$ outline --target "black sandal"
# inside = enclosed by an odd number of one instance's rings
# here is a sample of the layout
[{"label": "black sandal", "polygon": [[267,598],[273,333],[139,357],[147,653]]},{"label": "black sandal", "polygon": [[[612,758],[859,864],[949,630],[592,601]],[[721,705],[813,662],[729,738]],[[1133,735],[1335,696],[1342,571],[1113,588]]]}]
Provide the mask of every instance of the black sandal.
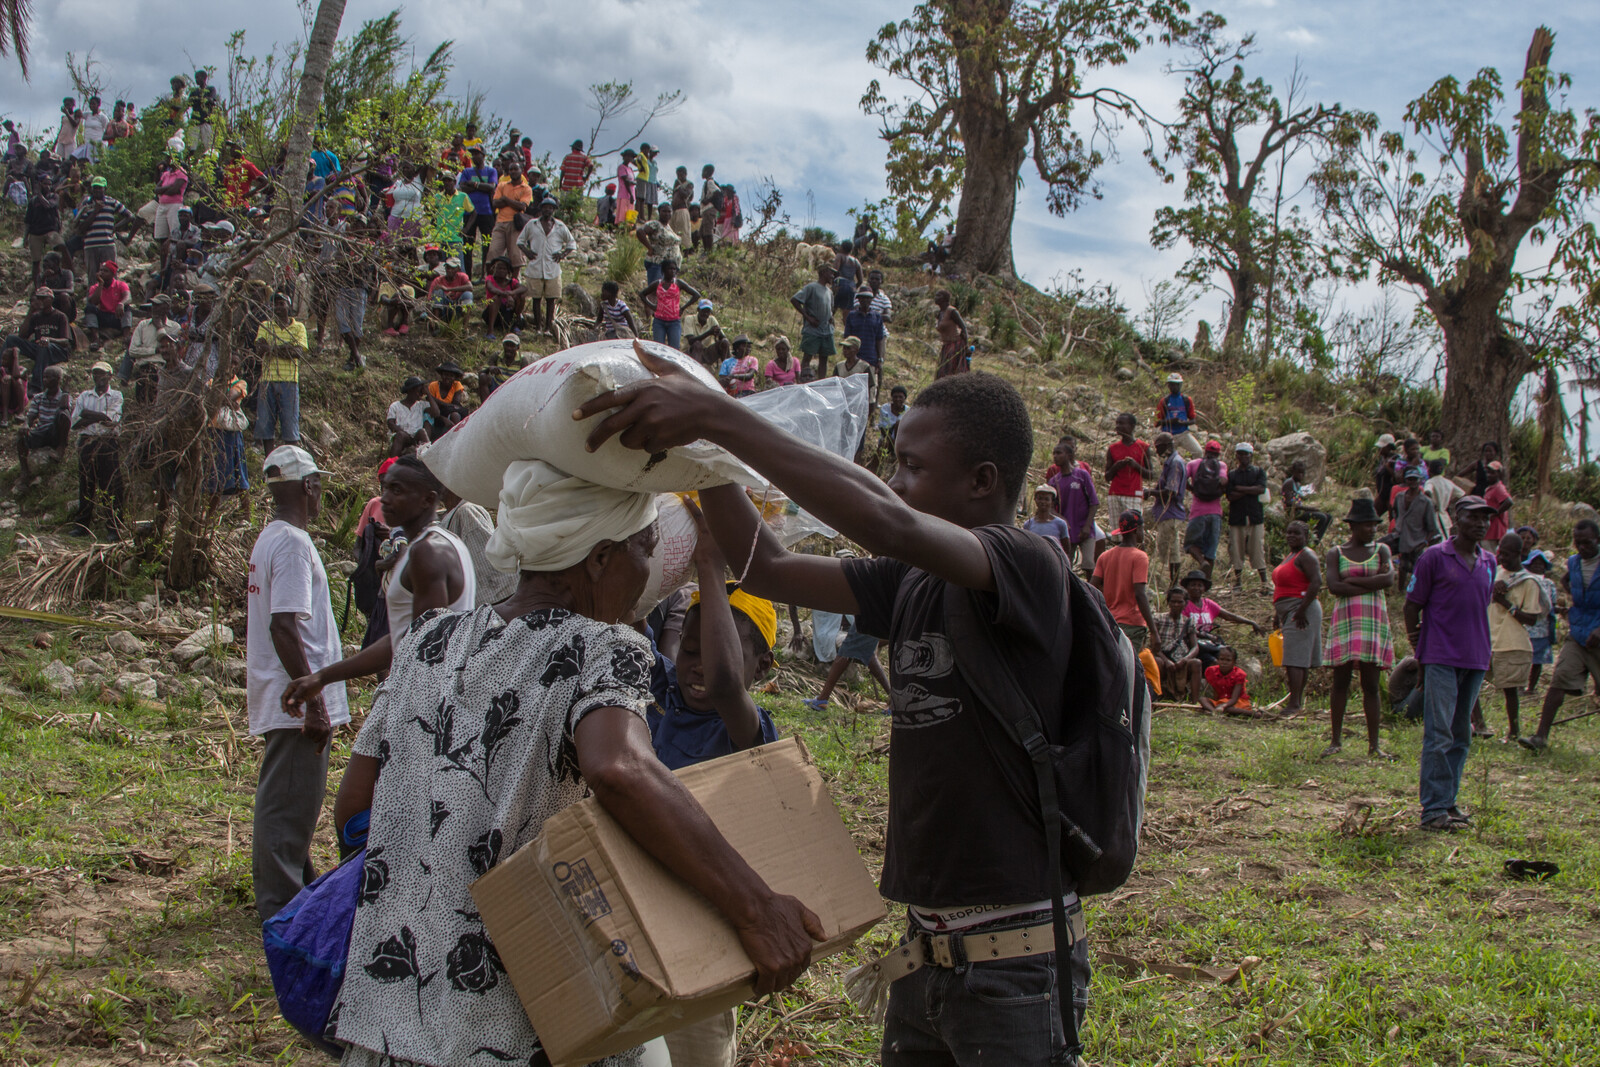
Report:
[{"label": "black sandal", "polygon": [[1504,862],[1504,870],[1508,876],[1524,880],[1547,880],[1559,873],[1559,868],[1554,862],[1519,859],[1511,859]]}]

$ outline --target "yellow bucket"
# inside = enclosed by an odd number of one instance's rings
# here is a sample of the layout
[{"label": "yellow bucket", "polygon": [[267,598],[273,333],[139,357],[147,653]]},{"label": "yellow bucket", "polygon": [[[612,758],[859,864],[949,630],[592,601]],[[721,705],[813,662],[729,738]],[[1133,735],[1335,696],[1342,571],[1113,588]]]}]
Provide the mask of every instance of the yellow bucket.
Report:
[{"label": "yellow bucket", "polygon": [[1268,645],[1270,657],[1274,666],[1281,667],[1283,663],[1283,647],[1284,641],[1282,628],[1273,631],[1269,636]]}]

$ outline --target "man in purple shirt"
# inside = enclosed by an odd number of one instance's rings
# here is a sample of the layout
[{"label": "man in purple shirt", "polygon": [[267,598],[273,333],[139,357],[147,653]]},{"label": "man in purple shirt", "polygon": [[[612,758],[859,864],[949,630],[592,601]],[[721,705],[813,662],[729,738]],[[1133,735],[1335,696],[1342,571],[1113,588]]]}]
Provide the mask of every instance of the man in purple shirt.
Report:
[{"label": "man in purple shirt", "polygon": [[1095,563],[1096,543],[1094,516],[1098,507],[1098,499],[1092,475],[1077,465],[1074,437],[1066,436],[1060,439],[1053,452],[1053,460],[1059,470],[1048,478],[1048,484],[1057,490],[1059,514],[1068,526],[1068,540],[1078,556],[1077,562],[1086,579],[1092,574]]},{"label": "man in purple shirt", "polygon": [[1468,495],[1456,502],[1454,536],[1423,551],[1413,572],[1404,609],[1406,629],[1423,672],[1424,733],[1420,764],[1421,827],[1426,830],[1455,832],[1470,826],[1470,818],[1455,802],[1471,740],[1471,714],[1492,654],[1487,612],[1493,593],[1496,559],[1479,545],[1495,509],[1478,496]]}]

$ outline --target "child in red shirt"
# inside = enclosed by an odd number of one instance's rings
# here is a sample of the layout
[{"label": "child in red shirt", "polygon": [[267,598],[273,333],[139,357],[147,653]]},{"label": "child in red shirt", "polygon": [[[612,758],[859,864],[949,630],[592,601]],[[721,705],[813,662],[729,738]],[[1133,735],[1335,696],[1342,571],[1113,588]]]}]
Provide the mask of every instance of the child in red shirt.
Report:
[{"label": "child in red shirt", "polygon": [[1202,708],[1209,712],[1247,709],[1252,705],[1246,688],[1247,678],[1245,671],[1236,665],[1236,653],[1230,646],[1222,646],[1217,653],[1217,662],[1205,670],[1204,678],[1212,692],[1208,693],[1202,690],[1199,699]]}]

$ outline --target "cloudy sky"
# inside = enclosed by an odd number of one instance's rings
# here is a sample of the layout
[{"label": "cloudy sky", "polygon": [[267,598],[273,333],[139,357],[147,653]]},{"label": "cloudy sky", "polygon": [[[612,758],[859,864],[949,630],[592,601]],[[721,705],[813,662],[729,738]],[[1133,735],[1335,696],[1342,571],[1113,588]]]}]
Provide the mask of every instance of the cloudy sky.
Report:
[{"label": "cloudy sky", "polygon": [[[764,175],[778,182],[793,220],[847,231],[846,209],[881,196],[884,152],[873,121],[856,104],[875,71],[863,58],[864,45],[880,24],[909,12],[910,0],[766,0],[761,5],[724,0],[679,0],[669,6],[625,0],[554,4],[503,0],[460,0],[407,8],[403,25],[422,55],[448,36],[456,41],[453,91],[486,90],[490,107],[554,153],[589,127],[585,85],[629,78],[645,93],[681,87],[687,103],[648,133],[669,166],[716,162],[719,174],[746,192]],[[1301,0],[1217,0],[1234,33],[1256,31],[1259,50],[1250,69],[1281,86],[1298,59],[1311,98],[1374,111],[1393,129],[1406,103],[1443,73],[1466,76],[1489,64],[1514,79],[1534,26],[1533,17],[1505,3],[1355,0],[1315,4]],[[70,87],[61,57],[93,49],[114,92],[148,102],[173,73],[221,63],[226,35],[242,28],[255,52],[302,34],[300,16],[292,3],[224,0],[54,0],[36,5],[32,82],[22,85],[8,67],[0,110],[43,131]],[[1037,180],[1021,192],[1014,240],[1019,270],[1037,285],[1079,269],[1088,282],[1110,282],[1133,309],[1142,306],[1145,286],[1170,276],[1184,258],[1183,249],[1157,253],[1147,241],[1153,212],[1179,196],[1179,186],[1162,186],[1139,155],[1142,142],[1131,132],[1123,138],[1123,157],[1101,172],[1105,195],[1064,220],[1048,215]],[[1590,0],[1550,0],[1539,8],[1557,34],[1555,66],[1576,73],[1575,104],[1600,104],[1600,82],[1591,61],[1600,50],[1600,5]],[[1162,70],[1171,53],[1151,48],[1126,68],[1101,73],[1099,82],[1128,90],[1159,117],[1170,116],[1180,85]],[[345,31],[395,5],[377,0],[349,0]],[[1214,290],[1195,308],[1195,316],[1217,319],[1223,298]]]}]

